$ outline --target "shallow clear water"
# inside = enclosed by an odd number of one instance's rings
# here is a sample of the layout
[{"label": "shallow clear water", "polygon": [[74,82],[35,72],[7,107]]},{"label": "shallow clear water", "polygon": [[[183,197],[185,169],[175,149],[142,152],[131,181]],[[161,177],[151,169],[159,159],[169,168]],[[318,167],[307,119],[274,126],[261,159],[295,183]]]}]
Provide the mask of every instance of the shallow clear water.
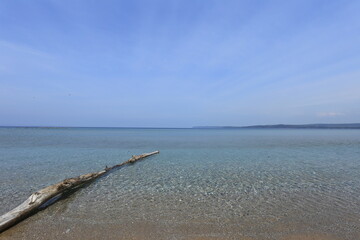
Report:
[{"label": "shallow clear water", "polygon": [[[36,226],[56,226],[70,236],[72,232],[108,228],[112,226],[127,226],[117,233],[125,238],[131,236],[139,224],[150,227],[140,230],[149,234],[146,238],[180,239],[197,236],[230,238],[237,236],[246,236],[255,239],[276,239],[291,233],[329,233],[342,239],[353,239],[360,234],[360,130],[268,130],[171,129],[131,129],[77,128],[62,129],[28,128],[0,128],[0,215],[23,202],[33,191],[67,178],[94,171],[125,161],[132,155],[157,150],[161,153],[131,166],[117,170],[48,208],[16,227],[28,232]],[[36,233],[41,236],[41,227]]]}]

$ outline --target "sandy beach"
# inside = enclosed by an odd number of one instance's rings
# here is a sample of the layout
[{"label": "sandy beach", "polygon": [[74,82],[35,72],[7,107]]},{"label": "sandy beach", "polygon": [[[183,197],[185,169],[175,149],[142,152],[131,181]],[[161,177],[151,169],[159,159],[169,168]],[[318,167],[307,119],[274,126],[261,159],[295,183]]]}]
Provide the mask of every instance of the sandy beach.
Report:
[{"label": "sandy beach", "polygon": [[[259,232],[257,233],[246,231],[243,226],[238,228],[235,226],[219,226],[208,224],[204,224],[200,223],[194,224],[187,223],[174,226],[170,225],[164,225],[153,223],[130,223],[126,225],[107,225],[95,224],[87,225],[66,223],[60,224],[54,222],[45,225],[27,220],[26,221],[0,235],[0,239],[19,240],[43,240],[52,239],[56,240],[65,239],[73,240],[84,239],[92,240],[101,239],[140,240],[170,239],[189,240],[227,240],[231,239],[246,240],[341,240],[350,239],[339,236],[323,233],[310,232],[306,233],[300,231],[293,233],[289,233],[291,229],[281,231],[277,231],[278,228],[273,228],[271,233]],[[359,239],[360,235],[356,233],[351,239]]]}]

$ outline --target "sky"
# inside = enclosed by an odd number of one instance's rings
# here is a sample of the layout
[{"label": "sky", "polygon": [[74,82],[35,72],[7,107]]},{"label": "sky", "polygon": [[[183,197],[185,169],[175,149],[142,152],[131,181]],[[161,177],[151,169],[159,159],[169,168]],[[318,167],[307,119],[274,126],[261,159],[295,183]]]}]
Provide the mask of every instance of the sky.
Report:
[{"label": "sky", "polygon": [[137,1],[105,0],[101,1],[85,0],[0,0],[0,126],[159,127],[226,126],[237,126],[261,124],[342,123],[360,123],[360,0],[307,0],[289,1],[225,0]]}]

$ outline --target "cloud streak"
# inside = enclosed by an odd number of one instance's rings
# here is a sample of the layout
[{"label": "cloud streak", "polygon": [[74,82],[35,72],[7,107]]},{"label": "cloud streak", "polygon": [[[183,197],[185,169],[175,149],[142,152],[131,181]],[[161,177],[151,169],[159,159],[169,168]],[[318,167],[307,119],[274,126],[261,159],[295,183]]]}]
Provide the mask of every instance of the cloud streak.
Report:
[{"label": "cloud streak", "polygon": [[317,113],[317,116],[322,117],[336,117],[345,115],[344,113],[336,112],[321,112]]}]

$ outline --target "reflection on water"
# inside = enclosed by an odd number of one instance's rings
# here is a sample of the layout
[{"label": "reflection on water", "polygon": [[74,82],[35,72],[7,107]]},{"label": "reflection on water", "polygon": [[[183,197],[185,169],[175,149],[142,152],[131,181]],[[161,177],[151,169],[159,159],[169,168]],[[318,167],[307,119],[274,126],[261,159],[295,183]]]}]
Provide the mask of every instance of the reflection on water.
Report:
[{"label": "reflection on water", "polygon": [[113,226],[127,226],[117,233],[124,237],[139,231],[139,223],[148,234],[147,238],[181,239],[185,236],[200,236],[229,238],[240,235],[257,239],[276,239],[287,234],[308,232],[321,233],[330,233],[343,239],[354,239],[360,231],[360,130],[238,130],[160,129],[11,129],[1,128],[0,133],[0,193],[0,213],[4,213],[22,202],[33,191],[66,178],[101,169],[126,160],[132,155],[157,150],[162,152],[139,163],[115,171],[69,197],[59,202],[16,227],[29,231],[37,224],[52,226],[75,225],[78,232],[104,228],[114,232]]}]

